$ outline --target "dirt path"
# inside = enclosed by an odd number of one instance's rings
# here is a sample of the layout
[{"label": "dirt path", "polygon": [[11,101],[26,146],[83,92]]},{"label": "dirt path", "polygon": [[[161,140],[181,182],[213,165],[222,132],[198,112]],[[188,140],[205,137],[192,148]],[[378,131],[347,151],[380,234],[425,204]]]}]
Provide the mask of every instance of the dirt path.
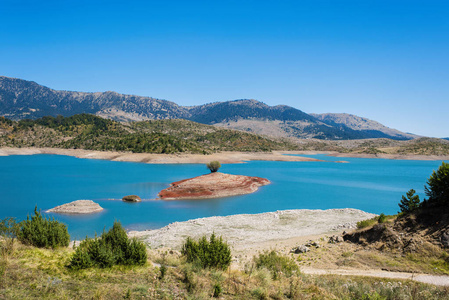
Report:
[{"label": "dirt path", "polygon": [[385,278],[397,279],[412,280],[420,282],[425,283],[442,286],[449,286],[449,276],[439,275],[433,275],[412,273],[402,272],[394,272],[379,270],[358,270],[336,269],[329,270],[312,268],[308,267],[301,267],[301,272],[306,274],[321,275],[331,274],[335,275],[350,276],[363,276]]}]

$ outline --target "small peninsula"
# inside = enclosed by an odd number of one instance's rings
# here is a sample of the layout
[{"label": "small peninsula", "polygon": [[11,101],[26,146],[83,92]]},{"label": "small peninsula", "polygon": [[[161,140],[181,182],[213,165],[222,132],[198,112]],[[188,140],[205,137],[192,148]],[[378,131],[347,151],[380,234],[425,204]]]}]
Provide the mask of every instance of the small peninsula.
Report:
[{"label": "small peninsula", "polygon": [[78,200],[58,206],[47,211],[48,212],[60,213],[69,214],[85,214],[96,213],[102,211],[103,209],[99,204],[94,202],[90,200]]},{"label": "small peninsula", "polygon": [[165,200],[194,199],[216,198],[247,194],[257,191],[260,186],[270,184],[269,180],[264,178],[238,175],[234,175],[217,172],[212,173],[196,177],[175,182],[172,183],[170,187],[163,190],[158,194],[159,198]]}]

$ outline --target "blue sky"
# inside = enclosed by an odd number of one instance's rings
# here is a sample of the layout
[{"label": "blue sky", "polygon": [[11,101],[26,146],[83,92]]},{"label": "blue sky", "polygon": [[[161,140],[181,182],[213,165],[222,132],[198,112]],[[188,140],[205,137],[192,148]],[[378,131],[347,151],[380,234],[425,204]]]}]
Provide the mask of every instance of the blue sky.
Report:
[{"label": "blue sky", "polygon": [[393,128],[428,136],[449,137],[449,1],[378,0],[244,1],[112,1],[88,1],[0,0],[0,75],[31,80],[55,89],[85,91],[105,91],[109,90],[170,100],[182,105],[194,105],[217,101],[251,98],[259,100],[271,105],[286,104],[310,113],[345,112],[373,119]]}]

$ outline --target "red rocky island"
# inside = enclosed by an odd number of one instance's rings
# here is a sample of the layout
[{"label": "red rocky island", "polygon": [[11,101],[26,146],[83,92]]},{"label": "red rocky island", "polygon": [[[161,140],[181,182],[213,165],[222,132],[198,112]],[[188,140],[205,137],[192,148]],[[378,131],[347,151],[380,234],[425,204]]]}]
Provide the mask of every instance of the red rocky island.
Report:
[{"label": "red rocky island", "polygon": [[226,174],[218,172],[214,172],[209,174],[196,177],[175,182],[172,183],[170,187],[161,191],[158,195],[160,199],[166,200],[189,199],[194,199],[215,198],[246,194],[252,193],[258,190],[259,187],[270,183],[271,182],[267,179],[256,177]]}]

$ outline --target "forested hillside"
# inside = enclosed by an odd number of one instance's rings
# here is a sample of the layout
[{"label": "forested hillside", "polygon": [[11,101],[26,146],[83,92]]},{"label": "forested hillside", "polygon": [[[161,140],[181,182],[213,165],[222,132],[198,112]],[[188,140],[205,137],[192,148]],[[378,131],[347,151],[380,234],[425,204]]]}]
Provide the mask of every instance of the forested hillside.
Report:
[{"label": "forested hillside", "polygon": [[296,149],[295,144],[265,138],[257,135],[234,130],[222,129],[185,120],[168,120],[144,121],[126,124],[92,115],[86,114],[81,114],[68,117],[45,117],[34,120],[27,119],[18,121],[13,121],[0,116],[0,146],[25,147],[49,147],[83,149],[107,151],[127,151],[139,153],[210,153],[218,151],[256,151],[289,150]]}]

